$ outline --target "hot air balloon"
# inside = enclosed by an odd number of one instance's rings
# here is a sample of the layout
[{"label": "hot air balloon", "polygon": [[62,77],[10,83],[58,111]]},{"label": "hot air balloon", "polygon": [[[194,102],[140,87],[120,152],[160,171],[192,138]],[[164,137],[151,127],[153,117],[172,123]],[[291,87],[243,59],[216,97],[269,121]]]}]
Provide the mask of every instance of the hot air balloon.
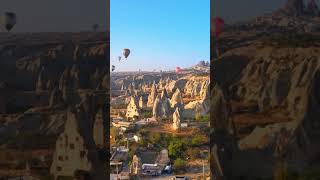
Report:
[{"label": "hot air balloon", "polygon": [[121,59],[121,56],[118,56],[118,61],[122,60]]},{"label": "hot air balloon", "polygon": [[176,67],[176,73],[180,73],[181,72],[181,68],[180,67]]},{"label": "hot air balloon", "polygon": [[112,71],[116,70],[115,69],[115,66],[113,64],[112,66]]},{"label": "hot air balloon", "polygon": [[[222,18],[218,17],[216,17],[216,19],[215,17],[213,21],[214,23],[214,34],[215,38],[218,38],[221,33],[223,32],[224,24],[224,20]],[[217,43],[216,44],[216,56],[219,57],[220,55],[219,49]]]},{"label": "hot air balloon", "polygon": [[214,23],[214,34],[217,38],[223,31],[224,25],[224,20],[222,18],[218,17],[217,17],[213,19]]},{"label": "hot air balloon", "polygon": [[16,14],[12,12],[5,12],[7,13],[3,13],[5,14],[1,16],[1,24],[8,32],[15,26],[16,22]]},{"label": "hot air balloon", "polygon": [[127,56],[128,57],[130,53],[130,49],[125,48],[124,50],[123,48],[123,55],[127,60]]}]

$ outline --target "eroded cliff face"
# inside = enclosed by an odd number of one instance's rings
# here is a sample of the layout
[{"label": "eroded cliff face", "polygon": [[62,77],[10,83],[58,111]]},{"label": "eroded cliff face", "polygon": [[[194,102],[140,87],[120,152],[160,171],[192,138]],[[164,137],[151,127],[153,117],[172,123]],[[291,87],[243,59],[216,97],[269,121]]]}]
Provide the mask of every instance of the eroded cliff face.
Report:
[{"label": "eroded cliff face", "polygon": [[[98,107],[107,106],[109,95],[109,41],[106,33],[37,33],[35,34],[21,34],[1,35],[0,62],[0,100],[1,137],[1,143],[6,144],[8,139],[24,134],[51,135],[56,136],[63,131],[64,124],[66,119],[66,107],[82,107],[86,113],[87,118],[81,117],[90,122],[88,127],[93,127],[93,120]],[[108,118],[107,113],[103,117]]]},{"label": "eroded cliff face", "polygon": [[219,152],[221,157],[232,157],[232,159],[225,158],[221,161],[227,172],[232,172],[234,178],[241,176],[256,177],[272,177],[277,160],[282,156],[289,164],[290,168],[300,172],[309,167],[320,154],[319,134],[320,122],[317,118],[320,114],[319,94],[320,70],[319,47],[315,46],[296,47],[258,46],[253,44],[243,47],[235,48],[226,52],[213,63],[211,98],[211,122],[215,130],[223,134],[223,138],[232,138],[222,143],[218,140],[216,132],[212,141],[227,149]]}]

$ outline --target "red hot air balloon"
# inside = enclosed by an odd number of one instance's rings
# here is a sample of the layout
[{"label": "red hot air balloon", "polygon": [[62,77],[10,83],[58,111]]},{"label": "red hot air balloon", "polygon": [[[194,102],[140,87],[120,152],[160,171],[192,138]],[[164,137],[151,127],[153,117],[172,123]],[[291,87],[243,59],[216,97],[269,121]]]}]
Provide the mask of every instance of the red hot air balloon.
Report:
[{"label": "red hot air balloon", "polygon": [[176,67],[176,73],[180,73],[181,72],[181,68],[180,67]]},{"label": "red hot air balloon", "polygon": [[214,21],[214,34],[217,38],[223,31],[224,23],[224,21],[222,18],[218,17],[215,17],[213,21]]}]

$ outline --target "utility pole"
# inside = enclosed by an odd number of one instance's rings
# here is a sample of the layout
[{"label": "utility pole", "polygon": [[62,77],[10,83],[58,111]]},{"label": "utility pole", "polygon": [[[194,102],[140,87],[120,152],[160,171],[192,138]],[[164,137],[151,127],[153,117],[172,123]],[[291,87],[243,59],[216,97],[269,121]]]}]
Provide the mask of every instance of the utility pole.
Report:
[{"label": "utility pole", "polygon": [[129,151],[129,141],[127,137],[127,148]]},{"label": "utility pole", "polygon": [[205,164],[203,159],[203,180],[205,180],[205,168],[204,170]]},{"label": "utility pole", "polygon": [[118,176],[118,164],[116,164],[117,177],[115,178],[118,180],[119,179]]}]

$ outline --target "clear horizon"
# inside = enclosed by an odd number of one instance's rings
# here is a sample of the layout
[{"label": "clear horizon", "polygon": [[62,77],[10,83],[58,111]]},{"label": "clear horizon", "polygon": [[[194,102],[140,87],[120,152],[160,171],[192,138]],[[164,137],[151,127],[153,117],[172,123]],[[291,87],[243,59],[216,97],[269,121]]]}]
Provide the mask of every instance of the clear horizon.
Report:
[{"label": "clear horizon", "polygon": [[[202,60],[209,61],[210,55],[210,0],[189,1],[177,0],[161,0],[163,1],[147,0],[126,1],[124,0],[111,0],[110,11],[111,16],[110,23],[110,34],[111,64],[116,66],[115,72],[139,71],[139,69],[146,71],[153,71],[153,69],[166,71],[167,70],[173,70],[178,66],[182,68],[190,67]],[[132,51],[127,60],[123,60],[119,62],[117,57],[122,54],[122,48],[128,48]]]}]

